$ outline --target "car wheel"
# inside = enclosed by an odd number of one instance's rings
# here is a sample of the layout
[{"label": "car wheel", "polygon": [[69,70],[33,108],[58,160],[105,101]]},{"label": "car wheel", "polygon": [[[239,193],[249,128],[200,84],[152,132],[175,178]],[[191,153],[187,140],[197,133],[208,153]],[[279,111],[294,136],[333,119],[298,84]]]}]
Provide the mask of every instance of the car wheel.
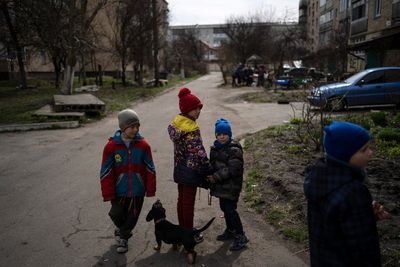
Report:
[{"label": "car wheel", "polygon": [[341,96],[336,96],[338,97],[334,97],[328,100],[327,109],[327,110],[332,111],[339,111],[344,110],[347,106],[347,104],[345,98]]}]

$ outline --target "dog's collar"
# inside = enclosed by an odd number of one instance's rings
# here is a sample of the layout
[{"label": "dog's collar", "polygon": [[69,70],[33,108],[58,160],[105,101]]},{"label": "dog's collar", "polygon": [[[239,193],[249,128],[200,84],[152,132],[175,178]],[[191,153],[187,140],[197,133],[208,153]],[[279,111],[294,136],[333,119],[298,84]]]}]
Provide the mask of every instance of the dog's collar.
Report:
[{"label": "dog's collar", "polygon": [[165,218],[161,218],[157,220],[156,219],[155,224],[157,224],[162,221],[165,221]]}]

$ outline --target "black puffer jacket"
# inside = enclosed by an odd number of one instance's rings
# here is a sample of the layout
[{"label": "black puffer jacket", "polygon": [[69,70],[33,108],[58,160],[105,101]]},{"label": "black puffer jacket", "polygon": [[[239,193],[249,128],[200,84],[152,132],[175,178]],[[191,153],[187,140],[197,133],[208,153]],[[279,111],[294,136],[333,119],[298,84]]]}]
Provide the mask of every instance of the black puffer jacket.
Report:
[{"label": "black puffer jacket", "polygon": [[217,148],[214,146],[211,147],[210,154],[210,162],[214,171],[213,175],[216,182],[210,185],[211,195],[216,197],[234,200],[238,199],[242,188],[243,176],[243,151],[241,145],[236,141],[232,140],[231,143],[221,148]]}]

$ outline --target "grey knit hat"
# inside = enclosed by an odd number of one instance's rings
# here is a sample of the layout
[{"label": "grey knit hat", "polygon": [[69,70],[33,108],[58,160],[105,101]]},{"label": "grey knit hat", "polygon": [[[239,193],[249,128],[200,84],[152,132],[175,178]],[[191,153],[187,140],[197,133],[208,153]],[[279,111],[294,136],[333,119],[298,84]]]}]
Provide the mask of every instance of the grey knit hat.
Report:
[{"label": "grey knit hat", "polygon": [[119,126],[122,131],[123,131],[127,128],[136,124],[139,124],[139,118],[137,114],[134,110],[130,109],[126,109],[119,112],[118,115]]}]

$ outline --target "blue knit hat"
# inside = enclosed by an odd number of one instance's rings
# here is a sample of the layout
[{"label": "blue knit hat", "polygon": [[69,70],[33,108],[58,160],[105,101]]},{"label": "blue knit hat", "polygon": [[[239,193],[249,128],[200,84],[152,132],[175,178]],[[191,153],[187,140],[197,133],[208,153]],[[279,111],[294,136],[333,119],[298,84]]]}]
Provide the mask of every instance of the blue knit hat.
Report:
[{"label": "blue knit hat", "polygon": [[217,120],[215,124],[215,135],[222,133],[227,134],[231,139],[232,135],[232,131],[231,129],[230,122],[229,121],[223,118],[221,118]]},{"label": "blue knit hat", "polygon": [[329,125],[324,128],[324,145],[326,154],[334,158],[342,161],[348,163],[353,155],[365,145],[369,140],[370,136],[367,130],[356,124],[351,123],[347,122],[342,122],[334,121]]}]

